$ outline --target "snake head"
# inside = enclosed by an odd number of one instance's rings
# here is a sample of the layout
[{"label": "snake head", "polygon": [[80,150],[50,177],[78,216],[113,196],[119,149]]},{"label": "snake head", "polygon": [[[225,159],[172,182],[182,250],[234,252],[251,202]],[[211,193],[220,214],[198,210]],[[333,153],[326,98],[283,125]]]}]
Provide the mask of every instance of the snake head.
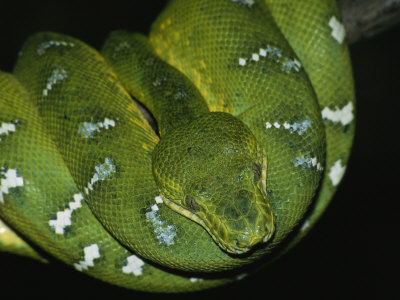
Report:
[{"label": "snake head", "polygon": [[161,138],[153,153],[153,173],[164,201],[170,208],[196,222],[205,228],[217,244],[225,251],[232,254],[244,254],[260,243],[267,242],[271,237],[274,231],[274,217],[266,196],[266,172],[267,164],[265,152],[247,126],[238,119],[227,113],[208,113],[194,120],[183,128],[177,128]]}]

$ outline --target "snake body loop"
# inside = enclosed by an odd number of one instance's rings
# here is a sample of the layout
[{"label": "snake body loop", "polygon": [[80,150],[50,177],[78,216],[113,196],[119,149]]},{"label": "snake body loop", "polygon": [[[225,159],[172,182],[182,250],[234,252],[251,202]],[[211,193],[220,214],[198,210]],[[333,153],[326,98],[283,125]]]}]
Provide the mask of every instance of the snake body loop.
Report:
[{"label": "snake body loop", "polygon": [[[240,278],[236,270],[270,262],[296,244],[311,228],[327,206],[344,173],[354,133],[354,93],[349,56],[344,40],[344,30],[334,1],[173,0],[169,3],[154,23],[148,36],[120,31],[111,33],[100,52],[78,40],[58,33],[46,32],[35,34],[26,41],[12,74],[0,73],[0,219],[0,249],[36,257],[40,257],[18,235],[80,271],[116,285],[145,291],[176,292],[199,290],[220,285]],[[157,121],[158,133],[153,130],[131,97],[149,109]]]}]

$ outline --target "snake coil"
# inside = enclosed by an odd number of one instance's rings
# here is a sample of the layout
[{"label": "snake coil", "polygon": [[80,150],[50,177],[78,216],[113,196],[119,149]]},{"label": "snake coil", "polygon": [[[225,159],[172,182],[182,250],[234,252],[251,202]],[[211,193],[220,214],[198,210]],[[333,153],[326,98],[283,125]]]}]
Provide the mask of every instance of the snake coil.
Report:
[{"label": "snake coil", "polygon": [[[111,33],[100,53],[83,42],[65,35],[49,32],[38,33],[29,38],[24,45],[12,74],[0,73],[0,249],[42,259],[29,245],[34,244],[54,257],[94,277],[122,287],[153,292],[181,292],[205,289],[237,280],[255,264],[266,264],[284,253],[299,241],[315,223],[327,206],[344,174],[354,133],[354,93],[350,62],[339,13],[334,1],[172,0],[154,23],[148,37],[121,31]],[[150,126],[131,96],[148,108],[157,120],[158,133]]]}]

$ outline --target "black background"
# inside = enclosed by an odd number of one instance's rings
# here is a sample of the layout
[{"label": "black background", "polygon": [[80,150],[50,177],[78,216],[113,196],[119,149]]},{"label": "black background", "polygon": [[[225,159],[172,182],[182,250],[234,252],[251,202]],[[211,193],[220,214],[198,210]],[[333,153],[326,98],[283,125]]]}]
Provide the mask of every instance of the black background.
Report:
[{"label": "black background", "polygon": [[[392,292],[399,275],[391,275],[390,270],[395,261],[395,254],[399,252],[399,247],[395,243],[399,236],[396,230],[400,221],[395,205],[400,199],[399,195],[400,177],[399,173],[400,71],[400,26],[378,36],[358,43],[350,47],[353,64],[357,98],[357,126],[355,142],[347,172],[331,206],[318,225],[300,245],[287,255],[267,269],[236,283],[216,289],[199,293],[180,295],[152,295],[152,297],[165,299],[208,298],[219,298],[235,296],[242,298],[283,299],[289,298],[304,299],[391,299],[396,297]],[[37,31],[50,30],[72,35],[99,49],[107,34],[114,29],[125,29],[147,33],[149,26],[163,7],[163,1],[115,1],[91,5],[83,1],[77,4],[70,1],[32,1],[19,3],[15,1],[7,4],[2,2],[0,16],[0,70],[11,71],[20,48],[28,36]],[[118,288],[95,280],[60,264],[45,265],[28,259],[7,254],[0,254],[0,290],[3,295],[10,293],[10,298],[20,298],[24,296],[63,299],[91,297],[104,298],[108,296],[120,298],[149,298],[148,294]]]}]

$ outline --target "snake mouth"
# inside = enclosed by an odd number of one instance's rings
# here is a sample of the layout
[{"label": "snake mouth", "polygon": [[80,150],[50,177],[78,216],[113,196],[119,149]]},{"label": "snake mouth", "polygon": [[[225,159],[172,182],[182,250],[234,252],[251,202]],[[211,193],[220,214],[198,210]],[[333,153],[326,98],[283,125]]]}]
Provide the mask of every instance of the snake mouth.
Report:
[{"label": "snake mouth", "polygon": [[251,242],[247,244],[247,245],[240,242],[239,240],[235,239],[233,242],[234,245],[229,244],[224,248],[226,252],[236,255],[240,255],[244,254],[248,252],[252,249],[254,245],[258,244],[258,242],[252,243]]},{"label": "snake mouth", "polygon": [[[261,242],[269,240],[269,236],[264,238],[260,237],[254,237],[250,238],[250,239],[243,234],[231,240],[226,240],[220,237],[220,234],[211,228],[216,228],[213,225],[214,222],[209,220],[208,218],[200,218],[197,214],[192,212],[177,204],[167,198],[161,194],[161,196],[165,204],[175,211],[184,216],[197,223],[203,227],[209,234],[216,244],[223,250],[230,254],[239,255],[244,254],[250,251],[253,247],[255,245]],[[226,233],[229,231],[224,224],[221,224],[220,228],[223,228],[223,232]],[[229,235],[227,234],[223,234],[223,236]],[[250,241],[243,242],[248,239]]]},{"label": "snake mouth", "polygon": [[[216,237],[211,234],[216,242],[222,249],[231,254],[237,255],[241,255],[245,254],[251,250],[255,248],[255,246],[265,243],[270,240],[271,236],[273,235],[273,231],[269,231],[267,235],[262,236],[258,236],[246,237],[243,235],[233,239],[231,243],[229,243]],[[249,241],[243,241],[247,239]]]},{"label": "snake mouth", "polygon": [[231,254],[237,255],[241,255],[246,253],[250,251],[251,247],[243,247],[237,248],[231,247],[227,248],[229,247],[225,248],[225,251]]}]

